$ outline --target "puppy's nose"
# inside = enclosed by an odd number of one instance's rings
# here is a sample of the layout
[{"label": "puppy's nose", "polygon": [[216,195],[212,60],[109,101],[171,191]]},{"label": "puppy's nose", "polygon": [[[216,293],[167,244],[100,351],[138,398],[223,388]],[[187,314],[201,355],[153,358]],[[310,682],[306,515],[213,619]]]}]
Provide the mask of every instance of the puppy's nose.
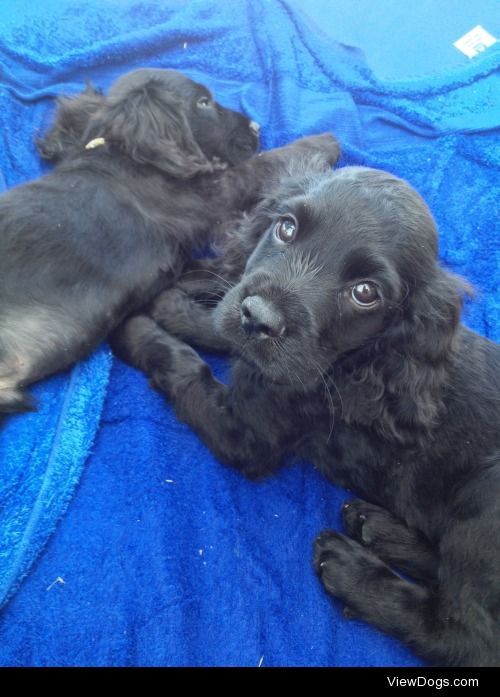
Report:
[{"label": "puppy's nose", "polygon": [[253,295],[244,299],[241,305],[241,323],[243,328],[249,335],[254,334],[258,339],[275,338],[279,337],[284,334],[285,328],[284,318],[281,314],[274,306],[272,302],[258,295]]},{"label": "puppy's nose", "polygon": [[258,136],[260,132],[260,125],[256,122],[255,121],[251,121],[249,125],[250,130],[254,133],[254,135]]}]

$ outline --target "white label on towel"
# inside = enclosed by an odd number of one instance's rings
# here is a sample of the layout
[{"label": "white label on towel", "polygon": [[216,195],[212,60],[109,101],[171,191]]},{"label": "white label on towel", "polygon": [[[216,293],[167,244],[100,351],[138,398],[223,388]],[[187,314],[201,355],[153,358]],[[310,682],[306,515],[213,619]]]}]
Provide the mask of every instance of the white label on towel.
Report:
[{"label": "white label on towel", "polygon": [[473,58],[490,46],[497,42],[497,39],[484,29],[481,25],[478,25],[452,44],[468,57]]}]

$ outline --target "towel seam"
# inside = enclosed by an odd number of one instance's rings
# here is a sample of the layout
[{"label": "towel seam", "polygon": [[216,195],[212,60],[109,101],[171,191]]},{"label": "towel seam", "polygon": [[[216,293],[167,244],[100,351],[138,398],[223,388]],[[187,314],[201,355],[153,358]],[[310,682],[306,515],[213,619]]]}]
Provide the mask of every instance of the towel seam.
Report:
[{"label": "towel seam", "polygon": [[0,600],[0,607],[12,593],[17,585],[24,577],[28,569],[26,569],[19,578],[17,578],[19,571],[23,564],[27,548],[25,543],[35,528],[40,518],[44,496],[48,488],[48,482],[55,466],[56,458],[56,449],[62,435],[64,419],[70,408],[70,398],[73,393],[77,375],[82,370],[79,363],[73,370],[65,390],[64,398],[61,410],[59,414],[56,428],[50,449],[47,465],[44,474],[42,484],[32,511],[24,529],[17,553],[13,561],[9,572],[4,583],[4,593]]}]

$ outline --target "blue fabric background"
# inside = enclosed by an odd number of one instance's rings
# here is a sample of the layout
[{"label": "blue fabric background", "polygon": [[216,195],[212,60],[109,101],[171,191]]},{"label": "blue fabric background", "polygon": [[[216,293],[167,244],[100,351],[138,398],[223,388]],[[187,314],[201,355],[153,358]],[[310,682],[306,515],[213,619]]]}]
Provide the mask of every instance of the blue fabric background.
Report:
[{"label": "blue fabric background", "polygon": [[[343,620],[340,606],[324,596],[311,567],[311,541],[324,526],[340,527],[339,508],[349,494],[330,486],[307,462],[287,468],[264,483],[252,484],[216,462],[189,429],[176,421],[168,405],[148,388],[146,378],[116,360],[109,374],[109,353],[105,346],[75,370],[36,386],[43,411],[32,416],[10,418],[0,437],[0,507],[0,576],[5,596],[12,592],[51,532],[82,477],[68,509],[28,576],[0,614],[0,665],[98,665],[403,666],[420,664],[405,648],[362,623]],[[141,66],[175,67],[210,86],[224,105],[243,110],[263,125],[263,147],[277,146],[304,134],[333,130],[343,145],[343,164],[365,164],[385,168],[408,179],[427,199],[440,227],[442,260],[449,268],[468,277],[478,287],[478,297],[465,312],[468,325],[495,340],[500,338],[500,253],[498,221],[499,113],[498,43],[471,61],[450,44],[479,22],[492,34],[500,34],[500,19],[491,0],[414,3],[362,0],[303,1],[257,0],[208,1],[66,0],[5,0],[0,7],[0,171],[6,187],[37,176],[42,170],[33,146],[33,135],[49,124],[54,94],[78,92],[88,78],[104,89],[122,72]],[[55,458],[68,468],[66,478],[47,479]],[[63,429],[74,444],[70,459],[56,435]],[[210,359],[217,375],[225,375],[226,361]],[[21,520],[23,555],[12,554],[21,536],[15,525]],[[95,433],[102,397],[107,392],[99,430]],[[71,421],[69,408],[81,408],[81,417]],[[95,434],[92,454],[82,466]],[[25,480],[31,495],[23,497]]]}]

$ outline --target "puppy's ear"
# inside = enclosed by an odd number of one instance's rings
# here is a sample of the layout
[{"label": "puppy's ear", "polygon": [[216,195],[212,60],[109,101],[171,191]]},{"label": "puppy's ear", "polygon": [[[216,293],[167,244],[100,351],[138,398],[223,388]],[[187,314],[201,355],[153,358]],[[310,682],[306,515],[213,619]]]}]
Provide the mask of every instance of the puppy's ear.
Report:
[{"label": "puppy's ear", "polygon": [[91,118],[104,103],[104,96],[89,83],[85,90],[76,97],[62,97],[57,99],[57,109],[54,122],[47,134],[36,141],[37,148],[42,158],[51,161],[56,162],[82,149],[85,144],[83,139]]},{"label": "puppy's ear", "polygon": [[378,343],[377,352],[378,358],[371,368],[371,373],[378,383],[380,399],[380,424],[385,436],[392,436],[399,440],[408,440],[408,435],[428,437],[429,429],[437,425],[443,408],[443,388],[445,384],[456,334],[459,324],[464,295],[472,295],[472,290],[466,281],[436,266],[434,275],[428,283],[410,290],[407,299],[402,304],[399,315],[386,330]]},{"label": "puppy's ear", "polygon": [[103,109],[98,112],[92,120],[87,136],[89,140],[95,137],[102,137],[117,144],[139,164],[149,164],[176,178],[190,178],[201,173],[212,172],[215,166],[208,161],[193,137],[185,112],[185,106],[159,82],[152,80],[144,85],[131,90],[123,96],[108,99]]}]

